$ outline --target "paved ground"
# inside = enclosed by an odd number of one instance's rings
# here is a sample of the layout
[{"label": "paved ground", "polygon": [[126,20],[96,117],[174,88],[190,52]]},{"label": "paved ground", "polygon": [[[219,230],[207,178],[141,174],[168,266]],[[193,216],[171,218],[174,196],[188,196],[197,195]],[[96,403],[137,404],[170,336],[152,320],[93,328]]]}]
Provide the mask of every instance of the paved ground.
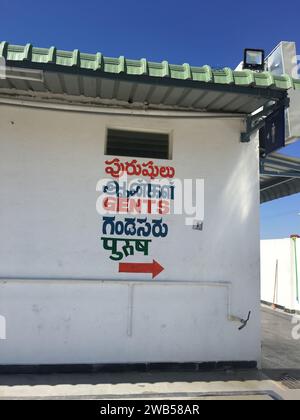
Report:
[{"label": "paved ground", "polygon": [[261,399],[295,399],[300,400],[300,340],[293,340],[291,332],[293,327],[290,316],[264,307],[262,311],[263,317],[263,352],[262,371],[218,371],[208,373],[200,372],[173,372],[121,373],[46,375],[0,375],[0,399],[17,399],[21,397],[26,399],[113,399],[148,398],[187,399],[191,398],[200,400],[207,399],[248,399],[252,400]]},{"label": "paved ground", "polygon": [[300,339],[294,339],[292,333],[293,329],[297,328],[297,333],[300,333],[299,324],[300,320],[300,316],[297,316],[297,325],[292,323],[294,317],[281,311],[273,310],[264,306],[262,308],[262,325],[263,331],[262,354],[262,363],[263,373],[271,379],[285,388],[294,389],[294,393],[299,394],[298,399],[300,399]]},{"label": "paved ground", "polygon": [[[300,339],[298,340],[293,339],[292,335],[292,331],[295,326],[292,322],[293,317],[280,311],[275,311],[264,306],[263,305],[262,310],[263,343],[262,350],[262,367],[265,369],[291,369],[300,370]],[[300,321],[300,315],[299,317],[299,323]]]}]

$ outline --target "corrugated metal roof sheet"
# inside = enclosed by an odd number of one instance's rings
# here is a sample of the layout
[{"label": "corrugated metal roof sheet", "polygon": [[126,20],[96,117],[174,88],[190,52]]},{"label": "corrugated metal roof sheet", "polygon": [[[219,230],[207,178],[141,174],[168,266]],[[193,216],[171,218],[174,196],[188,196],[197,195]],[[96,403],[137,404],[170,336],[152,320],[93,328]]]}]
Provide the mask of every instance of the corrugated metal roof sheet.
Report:
[{"label": "corrugated metal roof sheet", "polygon": [[83,53],[76,49],[72,51],[65,51],[59,50],[55,47],[45,48],[37,48],[29,44],[23,46],[13,45],[4,41],[0,43],[0,56],[11,62],[29,62],[37,64],[54,64],[58,66],[71,67],[83,70],[117,74],[124,73],[128,75],[157,77],[160,78],[168,78],[178,80],[188,80],[219,84],[242,86],[260,87],[286,90],[291,88],[300,89],[300,80],[292,79],[289,75],[275,76],[268,72],[255,72],[248,70],[238,71],[234,71],[229,68],[218,69],[216,70],[207,65],[200,67],[192,66],[186,63],[179,65],[169,64],[168,61],[158,62],[152,62],[145,59],[135,60],[128,59],[123,56],[117,58],[105,57],[101,53],[91,54]]},{"label": "corrugated metal roof sheet", "polygon": [[267,202],[279,198],[294,194],[300,192],[300,159],[295,157],[290,157],[277,153],[273,153],[263,160],[262,159],[263,166],[261,169],[260,181],[261,199],[261,203]]}]

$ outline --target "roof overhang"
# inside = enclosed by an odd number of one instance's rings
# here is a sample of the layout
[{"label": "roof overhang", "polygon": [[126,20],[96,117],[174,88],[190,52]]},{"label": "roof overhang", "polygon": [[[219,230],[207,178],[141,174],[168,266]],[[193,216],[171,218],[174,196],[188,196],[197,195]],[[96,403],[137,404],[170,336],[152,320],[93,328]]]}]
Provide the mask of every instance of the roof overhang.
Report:
[{"label": "roof overhang", "polygon": [[[293,79],[288,75],[274,75],[269,72],[254,72],[249,70],[213,69],[209,66],[195,67],[188,64],[178,65],[169,64],[166,60],[160,63],[149,62],[145,59],[131,60],[124,57],[115,58],[105,57],[100,53],[92,54],[82,53],[78,50],[70,51],[61,51],[54,48],[36,48],[29,44],[21,46],[0,42],[0,60],[5,62],[5,77],[0,78],[0,98],[10,101],[18,98],[49,103],[66,102],[93,107],[103,106],[145,110],[170,110],[174,112],[182,111],[191,113],[217,113],[223,116],[246,116],[246,132],[241,134],[241,141],[249,141],[252,133],[258,130],[264,122],[264,118],[279,107],[287,105],[288,89],[300,89],[300,80]],[[299,176],[300,160],[273,154],[261,161],[261,203],[300,192],[300,180]]]},{"label": "roof overhang", "polygon": [[250,114],[271,101],[278,102],[287,95],[287,90],[291,88],[300,89],[300,82],[287,75],[275,76],[268,72],[255,72],[248,70],[234,71],[229,68],[213,69],[208,66],[197,67],[187,64],[177,65],[169,64],[166,60],[160,63],[150,62],[145,59],[137,60],[131,60],[124,57],[115,58],[105,57],[100,53],[92,54],[83,53],[78,50],[70,51],[59,51],[55,47],[47,48],[37,48],[29,44],[21,46],[0,42],[0,59],[5,60],[6,78],[0,78],[0,95],[13,95],[20,92],[39,93],[40,95],[49,93],[88,99],[91,104],[96,103],[100,100],[118,101],[128,105],[155,108],[182,109],[196,111],[229,113]]}]

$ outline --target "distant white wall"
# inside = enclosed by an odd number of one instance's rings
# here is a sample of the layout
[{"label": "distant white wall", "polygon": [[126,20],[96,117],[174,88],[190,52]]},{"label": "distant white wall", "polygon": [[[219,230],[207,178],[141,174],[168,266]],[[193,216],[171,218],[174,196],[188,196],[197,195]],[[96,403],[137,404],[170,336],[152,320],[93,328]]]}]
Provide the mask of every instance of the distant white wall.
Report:
[{"label": "distant white wall", "polygon": [[[261,240],[261,299],[269,303],[274,303],[287,309],[288,310],[300,310],[300,306],[296,298],[296,278],[294,245],[292,240],[288,238],[287,239],[269,240]],[[298,269],[300,269],[300,240],[297,238],[298,260]]]},{"label": "distant white wall", "polygon": [[[259,205],[258,146],[256,138],[246,144],[240,142],[240,133],[243,127],[240,119],[202,119],[106,115],[1,106],[0,121],[0,189],[1,195],[0,218],[0,312],[6,319],[6,340],[0,340],[0,364],[33,363],[93,363],[116,362],[256,360],[260,360]],[[203,232],[184,225],[184,216],[168,216],[169,234],[165,240],[155,241],[148,259],[155,259],[166,268],[154,281],[149,275],[126,275],[118,273],[117,263],[111,260],[101,244],[101,219],[95,208],[97,196],[96,183],[104,174],[104,147],[106,127],[166,131],[172,134],[173,158],[170,164],[176,168],[176,176],[180,178],[203,178],[205,182],[205,215]],[[229,305],[231,314],[245,319],[250,309],[253,315],[246,329],[238,331],[239,324],[228,320]],[[146,282],[135,287],[132,296],[129,287],[134,280]],[[230,292],[218,282],[231,283]]]}]

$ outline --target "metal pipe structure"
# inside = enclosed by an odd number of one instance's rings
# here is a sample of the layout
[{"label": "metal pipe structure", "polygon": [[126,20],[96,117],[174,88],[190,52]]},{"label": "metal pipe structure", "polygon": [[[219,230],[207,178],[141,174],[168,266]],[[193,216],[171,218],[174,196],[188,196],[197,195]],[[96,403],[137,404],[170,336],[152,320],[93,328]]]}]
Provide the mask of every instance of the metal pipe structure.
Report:
[{"label": "metal pipe structure", "polygon": [[297,239],[300,238],[298,235],[292,235],[291,238],[293,242],[294,246],[294,250],[295,266],[296,284],[296,297],[298,304],[299,302],[299,281],[298,264],[297,247]]}]

